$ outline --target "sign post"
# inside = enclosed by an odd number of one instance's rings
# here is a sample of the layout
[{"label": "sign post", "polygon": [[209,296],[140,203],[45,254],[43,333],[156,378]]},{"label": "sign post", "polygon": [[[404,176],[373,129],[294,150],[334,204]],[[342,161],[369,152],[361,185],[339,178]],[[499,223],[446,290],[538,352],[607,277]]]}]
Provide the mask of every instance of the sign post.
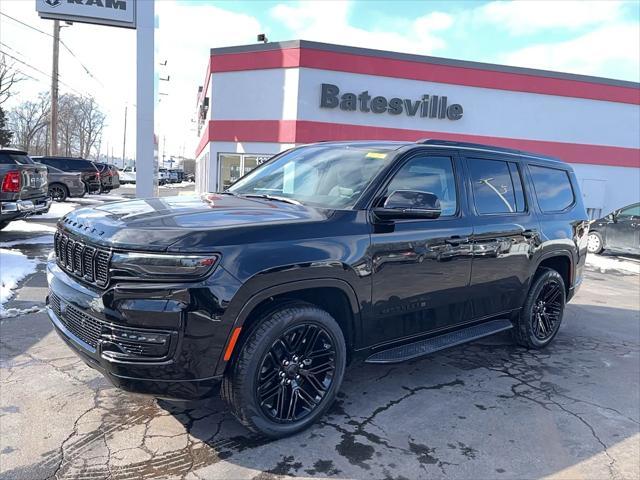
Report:
[{"label": "sign post", "polygon": [[157,163],[154,153],[155,62],[154,37],[155,23],[154,0],[36,0],[36,10],[41,18],[136,29],[137,54],[136,67],[136,121],[136,196],[141,197],[150,197],[157,196]]},{"label": "sign post", "polygon": [[136,92],[136,197],[156,197],[158,193],[156,160],[154,156],[154,68],[155,64],[154,57],[154,30],[155,26],[154,1],[141,0],[137,2],[137,50],[136,71],[137,75]]}]

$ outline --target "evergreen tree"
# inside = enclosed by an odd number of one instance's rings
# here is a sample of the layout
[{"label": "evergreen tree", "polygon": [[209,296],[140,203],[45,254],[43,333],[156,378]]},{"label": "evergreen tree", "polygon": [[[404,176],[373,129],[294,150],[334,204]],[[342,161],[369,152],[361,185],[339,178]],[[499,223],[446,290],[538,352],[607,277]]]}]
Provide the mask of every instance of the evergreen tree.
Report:
[{"label": "evergreen tree", "polygon": [[0,106],[0,146],[8,146],[11,142],[13,136],[13,132],[9,131],[7,127],[6,116],[4,110]]}]

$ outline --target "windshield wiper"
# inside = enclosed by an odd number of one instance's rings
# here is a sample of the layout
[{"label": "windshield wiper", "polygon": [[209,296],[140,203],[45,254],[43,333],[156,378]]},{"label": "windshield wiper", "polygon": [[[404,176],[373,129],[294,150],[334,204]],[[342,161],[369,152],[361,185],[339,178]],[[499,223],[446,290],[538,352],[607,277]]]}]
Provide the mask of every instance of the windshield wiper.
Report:
[{"label": "windshield wiper", "polygon": [[266,194],[244,194],[243,197],[250,198],[259,198],[274,201],[278,201],[295,205],[301,206],[303,204],[296,200],[287,197],[277,196]]}]

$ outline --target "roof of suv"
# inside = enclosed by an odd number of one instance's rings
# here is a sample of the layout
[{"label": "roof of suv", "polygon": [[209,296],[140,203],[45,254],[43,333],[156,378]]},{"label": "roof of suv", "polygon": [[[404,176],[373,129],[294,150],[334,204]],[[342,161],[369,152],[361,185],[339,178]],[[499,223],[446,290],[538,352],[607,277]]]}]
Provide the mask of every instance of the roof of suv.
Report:
[{"label": "roof of suv", "polygon": [[27,155],[29,154],[25,151],[14,149],[0,148],[0,153],[11,154],[23,155]]},{"label": "roof of suv", "polygon": [[559,163],[567,163],[558,158],[526,151],[491,145],[436,139],[422,139],[414,142],[408,141],[339,141],[319,142],[311,145],[348,145],[369,148],[392,150],[397,150],[402,147],[417,146],[422,145],[440,148],[452,148],[490,152],[529,157]]}]

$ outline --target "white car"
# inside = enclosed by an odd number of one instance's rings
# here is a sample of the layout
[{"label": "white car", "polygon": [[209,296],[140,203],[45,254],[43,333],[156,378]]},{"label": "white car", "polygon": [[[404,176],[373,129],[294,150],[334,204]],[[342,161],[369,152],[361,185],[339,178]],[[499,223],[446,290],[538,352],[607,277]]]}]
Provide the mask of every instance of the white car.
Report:
[{"label": "white car", "polygon": [[127,167],[119,171],[119,178],[121,184],[136,184],[136,167]]}]

